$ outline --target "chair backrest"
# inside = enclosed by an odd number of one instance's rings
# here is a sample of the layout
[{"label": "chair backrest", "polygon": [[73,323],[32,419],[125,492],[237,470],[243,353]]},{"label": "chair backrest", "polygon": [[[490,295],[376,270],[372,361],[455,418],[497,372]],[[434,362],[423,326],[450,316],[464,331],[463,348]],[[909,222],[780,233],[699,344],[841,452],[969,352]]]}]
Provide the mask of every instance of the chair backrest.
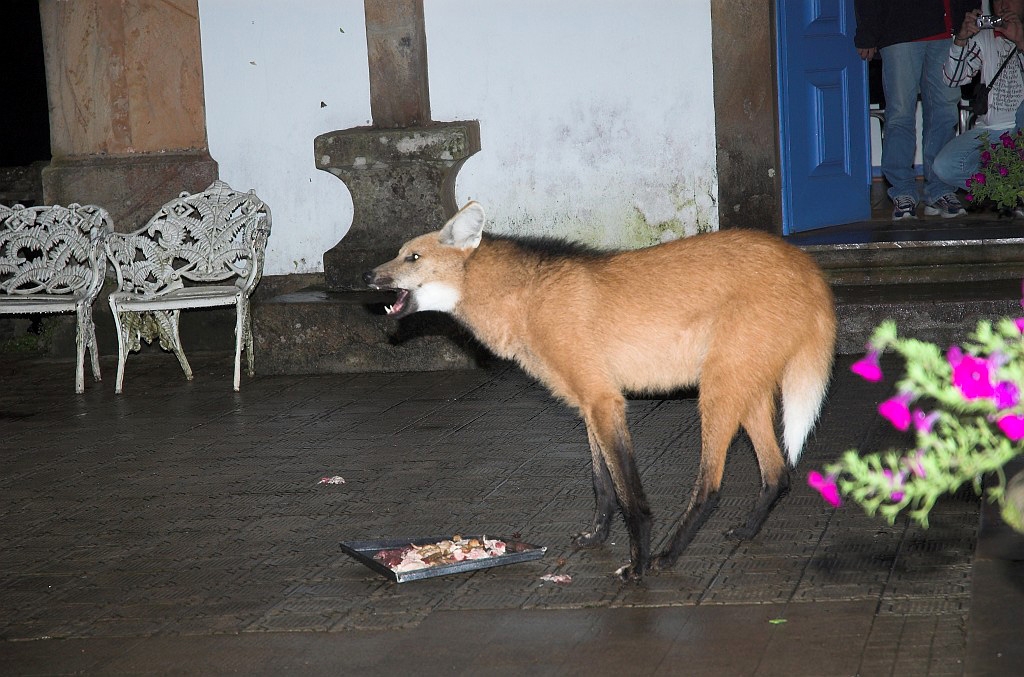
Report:
[{"label": "chair backrest", "polygon": [[104,281],[107,263],[103,250],[106,241],[113,231],[111,216],[99,206],[72,204],[68,206],[0,207],[0,292],[13,295],[52,294],[79,294],[91,301],[97,297]]},{"label": "chair backrest", "polygon": [[107,242],[107,254],[116,266],[119,289],[145,295],[161,293],[191,285],[229,281],[250,292],[262,275],[266,244],[271,228],[271,210],[251,191],[242,194],[221,181],[216,181],[203,192],[194,194],[184,192],[164,205],[141,229],[129,234],[115,234]]}]

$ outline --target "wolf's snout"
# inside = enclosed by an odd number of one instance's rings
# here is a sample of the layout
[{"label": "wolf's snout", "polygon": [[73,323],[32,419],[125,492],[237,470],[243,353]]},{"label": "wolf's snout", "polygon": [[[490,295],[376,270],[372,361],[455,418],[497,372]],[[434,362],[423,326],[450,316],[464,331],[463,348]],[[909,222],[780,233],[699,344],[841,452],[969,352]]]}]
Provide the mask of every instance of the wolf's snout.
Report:
[{"label": "wolf's snout", "polygon": [[371,270],[363,273],[362,276],[362,281],[369,286],[376,286],[376,276],[375,271]]}]

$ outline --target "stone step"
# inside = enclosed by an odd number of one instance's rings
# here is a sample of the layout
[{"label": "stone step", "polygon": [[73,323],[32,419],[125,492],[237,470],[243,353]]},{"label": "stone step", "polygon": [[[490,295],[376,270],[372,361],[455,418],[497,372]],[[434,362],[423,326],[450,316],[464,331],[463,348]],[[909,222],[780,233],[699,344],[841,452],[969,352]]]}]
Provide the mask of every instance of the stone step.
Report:
[{"label": "stone step", "polygon": [[1024,238],[1008,237],[999,239],[977,239],[859,242],[810,245],[800,247],[814,258],[824,270],[833,286],[860,285],[939,283],[960,283],[1024,278]]},{"label": "stone step", "polygon": [[887,319],[894,319],[901,335],[932,342],[944,347],[962,342],[981,320],[1023,316],[1021,305],[1021,280],[1017,277],[1012,279],[988,280],[969,282],[932,282],[907,284],[855,285],[834,285],[838,325],[837,348],[838,354],[854,354],[862,352],[875,327]]},{"label": "stone step", "polygon": [[822,266],[834,290],[839,324],[837,351],[842,354],[859,353],[876,326],[886,319],[895,319],[902,334],[946,346],[964,340],[980,320],[1021,314],[1021,281],[1024,276],[1024,239],[1010,236],[990,239],[947,239],[836,243],[802,247]]}]

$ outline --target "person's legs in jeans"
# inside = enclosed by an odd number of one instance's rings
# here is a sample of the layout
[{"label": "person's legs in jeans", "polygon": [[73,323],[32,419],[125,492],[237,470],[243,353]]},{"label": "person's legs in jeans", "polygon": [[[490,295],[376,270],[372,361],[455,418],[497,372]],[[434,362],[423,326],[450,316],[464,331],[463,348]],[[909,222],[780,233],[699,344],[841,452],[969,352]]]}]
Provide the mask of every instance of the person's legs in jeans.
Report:
[{"label": "person's legs in jeans", "polygon": [[1003,130],[992,130],[976,127],[956,137],[946,144],[936,156],[932,166],[933,171],[938,180],[946,184],[959,188],[966,188],[966,182],[978,169],[980,161],[979,137],[988,132],[991,140],[995,140]]},{"label": "person's legs in jeans", "polygon": [[933,165],[936,155],[954,138],[958,116],[958,106],[961,96],[959,87],[947,86],[941,70],[949,51],[949,40],[934,40],[921,43],[925,52],[921,82],[921,94],[923,114],[922,153],[924,176],[924,202],[930,205],[960,186],[949,185],[934,174]]},{"label": "person's legs in jeans", "polygon": [[913,166],[916,150],[916,121],[917,101],[925,53],[926,43],[911,43],[894,44],[881,49],[884,93],[886,102],[884,135],[882,144],[881,167],[885,177],[891,185],[887,195],[894,201],[899,197],[909,197],[916,203],[918,198],[915,172]]}]

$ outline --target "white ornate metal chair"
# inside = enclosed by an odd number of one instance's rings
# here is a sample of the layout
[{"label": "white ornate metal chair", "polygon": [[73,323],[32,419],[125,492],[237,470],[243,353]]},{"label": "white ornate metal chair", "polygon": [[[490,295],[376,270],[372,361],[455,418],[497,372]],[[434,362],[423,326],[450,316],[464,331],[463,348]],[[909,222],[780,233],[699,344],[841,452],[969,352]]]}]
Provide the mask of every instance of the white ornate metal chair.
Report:
[{"label": "white ornate metal chair", "polygon": [[185,193],[165,204],[140,230],[127,234],[114,234],[107,242],[107,253],[117,273],[118,290],[110,294],[109,301],[118,333],[119,362],[115,391],[121,394],[126,357],[129,352],[140,350],[142,338],[151,344],[157,338],[162,349],[175,352],[187,379],[192,380],[192,371],[182,349],[179,333],[180,310],[236,305],[234,390],[239,391],[242,347],[247,352],[249,376],[255,375],[249,299],[262,274],[266,244],[271,228],[271,210],[251,191],[241,194],[222,181],[216,181],[203,192],[194,194]]},{"label": "white ornate metal chair", "polygon": [[97,206],[72,204],[66,207],[59,206],[13,207],[0,206],[0,315],[45,314],[75,312],[77,317],[77,348],[76,393],[84,393],[84,362],[86,349],[90,352],[93,377],[99,382],[101,378],[92,312],[92,306],[102,287],[107,267],[103,246],[113,229],[109,213]]}]

